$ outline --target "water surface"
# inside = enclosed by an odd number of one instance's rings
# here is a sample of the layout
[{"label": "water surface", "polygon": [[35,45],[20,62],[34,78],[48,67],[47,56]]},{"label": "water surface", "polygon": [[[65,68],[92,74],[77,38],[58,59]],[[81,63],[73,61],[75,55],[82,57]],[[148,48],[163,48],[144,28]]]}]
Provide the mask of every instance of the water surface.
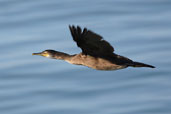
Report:
[{"label": "water surface", "polygon": [[[53,0],[49,1],[45,0],[0,0],[0,47],[1,51],[0,64],[0,113],[3,114],[171,114],[171,82],[170,84],[171,76],[171,52],[170,54],[171,46],[171,1],[169,0],[119,0],[97,0],[93,1],[89,0],[84,1],[78,0]],[[53,49],[73,54],[78,53],[81,51],[72,40],[68,27],[69,24],[79,25],[82,27],[86,27],[101,35],[115,47],[115,53],[126,56],[134,60],[154,65],[156,69],[144,68],[131,68],[115,71],[98,71],[86,67],[71,65],[65,62],[31,55],[34,52],[38,52],[47,49]]]}]

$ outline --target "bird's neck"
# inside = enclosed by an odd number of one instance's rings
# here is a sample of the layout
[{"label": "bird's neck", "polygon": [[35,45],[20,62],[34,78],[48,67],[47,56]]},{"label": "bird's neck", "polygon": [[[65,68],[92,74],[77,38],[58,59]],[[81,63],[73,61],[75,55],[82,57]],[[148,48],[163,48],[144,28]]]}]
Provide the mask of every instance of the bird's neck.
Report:
[{"label": "bird's neck", "polygon": [[70,55],[66,53],[60,52],[55,53],[57,54],[53,54],[55,55],[51,58],[56,59],[63,60],[67,61],[71,59],[72,55]]}]

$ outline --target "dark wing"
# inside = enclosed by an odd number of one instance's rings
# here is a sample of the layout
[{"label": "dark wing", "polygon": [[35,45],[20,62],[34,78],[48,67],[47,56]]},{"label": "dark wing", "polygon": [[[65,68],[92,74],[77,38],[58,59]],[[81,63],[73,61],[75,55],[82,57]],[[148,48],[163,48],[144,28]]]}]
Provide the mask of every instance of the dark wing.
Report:
[{"label": "dark wing", "polygon": [[107,41],[103,40],[103,38],[99,35],[89,30],[88,31],[86,27],[85,29],[84,27],[83,32],[79,26],[75,27],[76,26],[69,26],[70,31],[74,41],[78,44],[76,45],[81,48],[83,53],[86,54],[94,56],[103,56],[111,54],[114,52],[114,49]]}]

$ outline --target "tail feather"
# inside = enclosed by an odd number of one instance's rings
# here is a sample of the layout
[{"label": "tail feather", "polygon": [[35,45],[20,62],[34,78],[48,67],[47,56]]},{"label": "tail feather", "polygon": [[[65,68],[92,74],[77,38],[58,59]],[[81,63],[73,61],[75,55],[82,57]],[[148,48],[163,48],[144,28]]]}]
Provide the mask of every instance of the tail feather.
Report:
[{"label": "tail feather", "polygon": [[142,63],[138,62],[134,62],[130,64],[127,66],[138,67],[145,67],[156,68],[154,66]]}]

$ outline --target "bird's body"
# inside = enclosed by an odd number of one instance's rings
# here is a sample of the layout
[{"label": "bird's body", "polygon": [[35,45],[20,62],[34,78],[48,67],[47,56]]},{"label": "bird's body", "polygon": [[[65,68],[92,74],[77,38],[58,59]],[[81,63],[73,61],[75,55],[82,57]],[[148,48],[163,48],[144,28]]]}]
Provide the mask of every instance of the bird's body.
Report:
[{"label": "bird's body", "polygon": [[54,59],[58,59],[67,61],[69,63],[77,65],[82,65],[98,70],[114,70],[121,69],[125,68],[129,66],[136,67],[147,67],[154,68],[154,66],[153,66],[138,62],[135,62],[125,57],[118,55],[114,53],[114,49],[107,41],[103,40],[101,36],[85,28],[84,28],[83,32],[79,26],[77,26],[77,28],[74,26],[69,26],[73,40],[78,44],[76,45],[82,49],[82,52],[78,54],[72,55],[67,54],[62,52],[51,50],[46,50],[42,52],[38,53],[33,53],[33,55],[39,55],[52,58]]},{"label": "bird's body", "polygon": [[78,54],[77,54],[71,57],[71,59],[67,60],[65,60],[69,63],[77,65],[82,65],[98,70],[115,70],[125,68],[128,66],[124,65],[119,65],[112,63],[112,62],[102,58],[98,57],[94,57],[89,55],[85,55],[82,53]]}]

